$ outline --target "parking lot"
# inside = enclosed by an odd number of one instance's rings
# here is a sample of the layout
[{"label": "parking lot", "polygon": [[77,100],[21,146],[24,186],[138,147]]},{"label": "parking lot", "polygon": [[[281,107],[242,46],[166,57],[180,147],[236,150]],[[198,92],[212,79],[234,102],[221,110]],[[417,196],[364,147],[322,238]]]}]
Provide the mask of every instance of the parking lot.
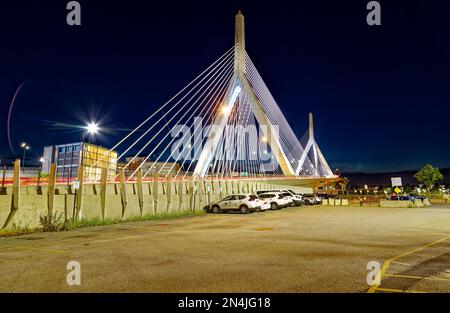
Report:
[{"label": "parking lot", "polygon": [[[248,214],[209,214],[202,216],[160,221],[130,223],[80,229],[76,231],[56,233],[39,233],[0,240],[0,292],[36,291],[48,292],[300,292],[450,292],[450,206],[441,205],[428,208],[403,208],[303,206]],[[368,274],[367,265],[371,261],[378,261],[384,269],[381,286],[370,288],[365,280]],[[66,282],[68,261],[78,261],[81,266],[81,286],[68,286]]]}]

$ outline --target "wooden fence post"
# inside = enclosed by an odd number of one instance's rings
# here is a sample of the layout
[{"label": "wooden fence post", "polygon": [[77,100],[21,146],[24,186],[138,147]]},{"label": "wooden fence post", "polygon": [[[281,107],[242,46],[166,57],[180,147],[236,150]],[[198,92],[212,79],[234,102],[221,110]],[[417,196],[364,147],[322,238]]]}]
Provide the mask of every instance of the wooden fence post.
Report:
[{"label": "wooden fence post", "polygon": [[140,211],[140,215],[143,216],[144,203],[143,194],[143,187],[142,176],[142,172],[140,168],[139,171],[137,173],[137,189],[138,199]]},{"label": "wooden fence post", "polygon": [[107,172],[107,168],[101,168],[100,195],[101,204],[102,216],[103,221],[105,217],[106,207],[106,190]]},{"label": "wooden fence post", "polygon": [[179,200],[179,204],[178,211],[181,212],[183,204],[183,182],[181,178],[178,183],[178,190]]},{"label": "wooden fence post", "polygon": [[153,179],[153,195],[154,199],[153,204],[153,208],[154,214],[156,214],[158,210],[158,188],[159,174],[157,173],[155,173]]},{"label": "wooden fence post", "polygon": [[193,211],[194,201],[194,190],[193,181],[193,177],[190,177],[189,184],[189,191],[190,207],[190,211]]},{"label": "wooden fence post", "polygon": [[166,178],[166,192],[167,202],[166,211],[169,212],[171,204],[171,195],[172,191],[171,184],[171,175],[169,174]]},{"label": "wooden fence post", "polygon": [[2,228],[4,229],[10,222],[17,211],[19,207],[20,191],[20,161],[18,158],[14,163],[14,167],[13,186],[13,191],[12,195],[10,212]]},{"label": "wooden fence post", "polygon": [[124,217],[127,205],[126,191],[125,182],[125,176],[124,169],[121,169],[119,173],[120,192],[121,197],[122,209],[122,218]]},{"label": "wooden fence post", "polygon": [[82,200],[84,179],[84,166],[82,165],[80,165],[78,169],[78,175],[77,179],[79,182],[79,188],[76,192],[77,201],[76,202],[75,214],[75,218],[76,220],[79,216],[81,209]]},{"label": "wooden fence post", "polygon": [[50,225],[52,222],[53,211],[54,203],[55,188],[56,176],[56,165],[57,164],[53,163],[50,166],[50,171],[48,179],[47,203],[48,211],[47,209],[48,218]]}]

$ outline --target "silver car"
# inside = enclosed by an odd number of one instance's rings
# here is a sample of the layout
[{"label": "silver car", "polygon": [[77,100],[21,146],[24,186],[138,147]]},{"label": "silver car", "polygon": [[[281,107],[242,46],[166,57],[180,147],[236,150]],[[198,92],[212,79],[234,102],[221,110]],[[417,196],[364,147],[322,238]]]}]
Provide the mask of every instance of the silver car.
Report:
[{"label": "silver car", "polygon": [[237,194],[233,195],[230,195],[219,201],[214,203],[204,209],[213,213],[220,213],[225,211],[234,210],[232,211],[238,210],[240,213],[245,214],[252,212],[264,210],[270,206],[267,202],[260,199],[255,195],[249,194]]}]

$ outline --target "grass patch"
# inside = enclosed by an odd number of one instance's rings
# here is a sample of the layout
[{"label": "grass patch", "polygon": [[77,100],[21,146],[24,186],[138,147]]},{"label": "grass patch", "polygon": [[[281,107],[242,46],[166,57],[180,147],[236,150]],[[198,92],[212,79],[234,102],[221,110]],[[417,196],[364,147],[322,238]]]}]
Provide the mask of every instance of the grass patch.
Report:
[{"label": "grass patch", "polygon": [[126,223],[130,222],[151,221],[162,220],[175,219],[184,217],[188,217],[204,215],[206,213],[203,211],[193,211],[195,212],[187,211],[181,212],[176,212],[153,214],[148,214],[141,216],[137,216],[131,217],[124,219],[115,218],[115,219],[108,218],[104,219],[98,218],[87,219],[83,218],[74,222],[73,221],[69,221],[64,229],[65,230],[71,230],[79,228],[98,226],[103,226],[115,224]]},{"label": "grass patch", "polygon": [[203,211],[188,211],[153,214],[148,214],[141,216],[136,216],[123,219],[117,218],[113,219],[109,218],[106,219],[96,218],[89,219],[83,218],[74,222],[70,220],[66,222],[61,221],[61,216],[55,214],[51,222],[46,216],[40,216],[40,221],[41,227],[37,228],[19,227],[15,226],[10,230],[0,230],[0,237],[7,237],[23,235],[40,232],[47,232],[70,231],[80,228],[98,226],[103,226],[122,223],[146,221],[168,220],[186,217],[200,216],[206,213]]},{"label": "grass patch", "polygon": [[26,226],[19,226],[13,225],[13,228],[11,229],[0,229],[0,237],[9,237],[23,235],[30,234],[39,231],[38,229],[34,228],[30,228]]}]

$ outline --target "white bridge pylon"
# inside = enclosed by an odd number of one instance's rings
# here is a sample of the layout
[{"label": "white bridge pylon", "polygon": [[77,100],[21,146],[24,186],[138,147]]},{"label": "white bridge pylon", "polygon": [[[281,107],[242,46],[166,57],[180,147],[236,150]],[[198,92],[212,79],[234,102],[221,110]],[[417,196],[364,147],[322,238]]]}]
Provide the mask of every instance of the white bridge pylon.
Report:
[{"label": "white bridge pylon", "polygon": [[[203,177],[207,174],[219,146],[222,134],[229,118],[228,113],[232,111],[232,107],[236,104],[237,99],[248,98],[250,107],[259,125],[264,125],[263,134],[271,148],[273,156],[279,165],[284,176],[299,176],[305,164],[312,164],[307,154],[312,147],[314,154],[314,162],[307,171],[311,172],[311,176],[332,176],[333,174],[313,137],[312,124],[312,115],[310,115],[310,136],[306,149],[302,148],[295,135],[273,99],[259,74],[245,51],[245,26],[244,17],[240,11],[239,11],[235,18],[235,43],[234,74],[229,88],[227,92],[226,102],[222,105],[228,114],[220,115],[214,120],[213,124],[219,131],[211,133],[201,153],[193,174],[195,176]],[[284,134],[280,134],[280,128],[276,130],[265,109],[264,102],[266,102],[267,106],[275,105],[274,112],[272,112],[272,117],[283,117],[279,119],[271,118],[280,123],[279,127],[284,126]],[[254,90],[259,87],[263,91],[259,94],[265,94],[262,100]],[[283,145],[280,141],[280,137],[287,139],[288,143]],[[295,159],[295,154],[297,155],[300,159]],[[292,151],[286,153],[290,147]],[[294,157],[289,158],[287,154],[289,154]],[[301,156],[298,156],[298,152],[301,152]],[[249,79],[253,77],[253,82]]]},{"label": "white bridge pylon", "polygon": [[187,176],[204,177],[209,174],[218,178],[239,176],[262,177],[267,174],[281,174],[286,177],[332,177],[333,174],[315,140],[311,115],[307,142],[304,147],[295,134],[245,49],[245,33],[244,16],[239,12],[235,18],[235,44],[175,95],[157,109],[109,150],[119,150],[118,160],[123,162],[120,167],[129,181],[133,179],[142,179],[157,174],[183,179]]}]

